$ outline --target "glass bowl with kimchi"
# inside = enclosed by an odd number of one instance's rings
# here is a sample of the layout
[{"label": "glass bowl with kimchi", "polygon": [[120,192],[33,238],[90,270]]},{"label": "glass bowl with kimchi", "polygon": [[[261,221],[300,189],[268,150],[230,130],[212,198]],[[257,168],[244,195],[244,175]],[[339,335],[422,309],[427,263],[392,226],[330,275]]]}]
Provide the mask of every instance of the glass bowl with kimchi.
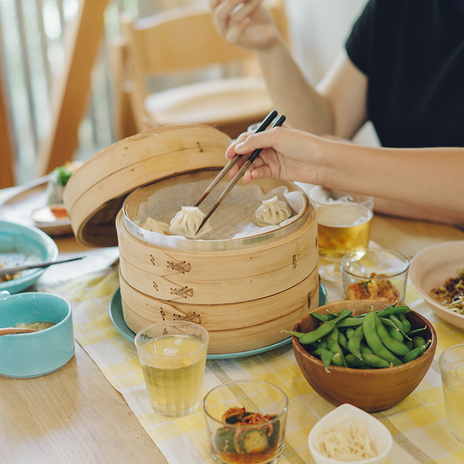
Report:
[{"label": "glass bowl with kimchi", "polygon": [[285,434],[288,405],[288,399],[285,393],[278,387],[266,382],[249,380],[240,380],[219,385],[211,390],[205,397],[202,404],[205,416],[212,455],[216,462],[223,464],[253,464],[276,463],[283,452],[285,444]]},{"label": "glass bowl with kimchi", "polygon": [[395,251],[381,248],[368,248],[346,254],[342,259],[340,264],[344,292],[347,300],[370,300],[381,301],[390,304],[398,303],[403,304],[405,300],[405,296],[410,262],[408,258],[400,253]]}]

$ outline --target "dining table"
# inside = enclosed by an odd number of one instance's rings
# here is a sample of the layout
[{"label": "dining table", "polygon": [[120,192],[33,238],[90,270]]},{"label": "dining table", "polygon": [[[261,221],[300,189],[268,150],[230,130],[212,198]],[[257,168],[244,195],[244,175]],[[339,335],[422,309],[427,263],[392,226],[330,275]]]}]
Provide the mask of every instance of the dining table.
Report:
[{"label": "dining table", "polygon": [[[117,266],[119,254],[117,247],[97,248],[81,244],[70,234],[53,237],[59,249],[58,260],[85,255],[84,259],[49,267],[30,291],[45,291],[59,294],[71,301],[75,331],[75,354],[67,364],[50,374],[31,378],[0,377],[0,463],[56,463],[183,463],[211,462],[201,409],[188,420],[160,418],[149,413],[134,344],[115,329],[107,313],[118,284]],[[307,434],[317,420],[335,407],[318,396],[300,374],[290,344],[262,354],[208,361],[204,384],[205,391],[219,382],[244,375],[276,382],[284,387],[290,399],[289,420],[286,446],[281,463],[314,463],[307,447]],[[446,429],[440,379],[437,371],[428,382],[434,390],[419,386],[419,395],[415,392],[389,411],[373,414],[392,431],[395,442],[390,462],[399,464],[436,462],[451,463],[464,462],[464,444],[452,439]],[[447,241],[464,240],[464,231],[448,225],[374,214],[371,239],[376,245],[401,252],[409,258],[429,246]],[[0,191],[0,220],[2,202],[16,193],[18,186]],[[464,340],[463,332],[437,319],[459,340]],[[430,431],[424,423],[433,422],[436,433],[433,446],[428,446]],[[416,293],[412,298],[421,310],[427,311],[427,306]],[[336,295],[329,292],[329,301]],[[428,318],[433,312],[426,312]]]}]

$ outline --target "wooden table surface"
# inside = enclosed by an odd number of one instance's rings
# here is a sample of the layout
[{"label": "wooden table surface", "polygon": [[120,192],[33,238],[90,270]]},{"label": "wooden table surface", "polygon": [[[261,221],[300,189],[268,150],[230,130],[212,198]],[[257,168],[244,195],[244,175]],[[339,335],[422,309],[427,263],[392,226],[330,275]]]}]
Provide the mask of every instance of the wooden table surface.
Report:
[{"label": "wooden table surface", "polygon": [[[41,377],[26,379],[14,379],[0,376],[0,462],[20,464],[25,463],[75,463],[163,463],[167,462],[147,434],[121,396],[111,385],[83,349],[76,342],[76,352],[72,360],[56,372]],[[419,251],[436,243],[455,240],[464,240],[464,232],[452,227],[416,221],[411,221],[375,215],[373,222],[372,240],[382,247],[393,249],[411,257]],[[56,279],[96,270],[104,268],[117,258],[117,249],[92,249],[79,244],[72,237],[54,238],[60,250],[60,258],[84,253],[87,257],[82,261],[51,267],[41,276],[41,281],[52,282]]]}]

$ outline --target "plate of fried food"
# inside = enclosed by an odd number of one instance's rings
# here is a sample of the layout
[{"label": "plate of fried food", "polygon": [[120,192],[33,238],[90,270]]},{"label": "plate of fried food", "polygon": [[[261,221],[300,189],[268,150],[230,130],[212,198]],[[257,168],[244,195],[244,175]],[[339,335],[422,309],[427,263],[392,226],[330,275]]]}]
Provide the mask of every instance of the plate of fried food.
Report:
[{"label": "plate of fried food", "polygon": [[413,257],[410,264],[409,276],[413,286],[438,316],[444,320],[464,330],[464,240],[440,243],[424,249]]}]

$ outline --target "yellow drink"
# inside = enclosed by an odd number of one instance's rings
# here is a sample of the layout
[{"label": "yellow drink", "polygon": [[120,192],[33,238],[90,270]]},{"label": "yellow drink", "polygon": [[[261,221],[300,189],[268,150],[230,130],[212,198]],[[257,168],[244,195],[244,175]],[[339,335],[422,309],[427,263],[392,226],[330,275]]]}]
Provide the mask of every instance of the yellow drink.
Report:
[{"label": "yellow drink", "polygon": [[373,214],[370,209],[361,204],[353,204],[348,206],[319,206],[317,210],[318,230],[319,254],[325,258],[331,260],[339,260],[347,253],[368,247],[371,231],[371,227]]},{"label": "yellow drink", "polygon": [[202,384],[205,368],[207,349],[207,338],[196,338],[183,334],[164,335],[154,337],[142,344],[139,339],[137,346],[150,402],[154,411],[165,416],[177,417],[192,413],[198,408],[201,400]]},{"label": "yellow drink", "polygon": [[457,439],[464,442],[464,366],[460,366],[447,372],[447,375],[443,377],[443,390],[445,402],[447,423],[451,434]]}]

